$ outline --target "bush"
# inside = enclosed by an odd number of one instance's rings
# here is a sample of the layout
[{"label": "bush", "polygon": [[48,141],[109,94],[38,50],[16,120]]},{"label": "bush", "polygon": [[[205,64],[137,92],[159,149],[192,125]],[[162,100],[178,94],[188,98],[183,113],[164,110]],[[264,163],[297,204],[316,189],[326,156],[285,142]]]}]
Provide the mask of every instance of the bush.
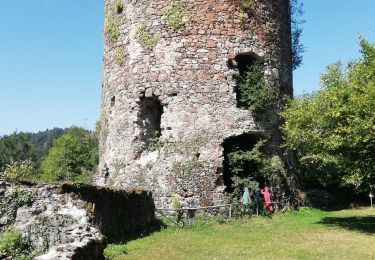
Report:
[{"label": "bush", "polygon": [[255,63],[254,65],[250,66],[244,74],[237,77],[237,84],[236,88],[238,103],[239,106],[250,110],[257,114],[261,113],[269,107],[273,99],[273,93],[266,83],[264,77],[263,68],[260,63]]},{"label": "bush", "polygon": [[62,136],[55,141],[50,151],[43,164],[43,172],[42,179],[49,181],[79,181],[90,182],[90,177],[95,170],[98,164],[99,156],[98,139],[95,133],[88,132],[81,128],[74,127],[69,129],[67,133]]},{"label": "bush", "polygon": [[30,241],[27,241],[27,239],[23,238],[21,232],[14,228],[10,228],[4,232],[0,237],[0,252],[2,252],[9,256],[10,256],[15,260],[32,260],[35,255],[32,248]]},{"label": "bush", "polygon": [[26,161],[18,162],[11,162],[11,164],[7,165],[6,170],[5,168],[4,174],[5,178],[10,181],[18,181],[28,179],[26,180],[31,180],[36,178],[37,176],[37,170],[35,164],[30,160],[24,160]]},{"label": "bush", "polygon": [[[251,151],[245,151],[233,149],[233,151],[228,154],[228,160],[230,172],[233,174],[232,178],[234,191],[233,194],[242,194],[241,186],[246,186],[254,190],[256,185],[256,180],[259,178],[269,180],[278,173],[283,170],[282,164],[275,158],[271,158],[262,153],[260,150],[265,144],[265,140],[260,140],[254,147]],[[253,171],[250,177],[246,169],[250,167]]]}]

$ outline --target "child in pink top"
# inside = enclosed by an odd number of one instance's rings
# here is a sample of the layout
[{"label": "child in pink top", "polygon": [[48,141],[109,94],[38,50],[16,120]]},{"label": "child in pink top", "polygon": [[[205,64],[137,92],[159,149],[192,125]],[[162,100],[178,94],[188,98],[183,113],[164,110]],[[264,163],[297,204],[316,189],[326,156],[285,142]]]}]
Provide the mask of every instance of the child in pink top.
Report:
[{"label": "child in pink top", "polygon": [[272,192],[270,192],[268,186],[265,186],[265,188],[261,190],[261,194],[263,195],[265,202],[267,211],[268,210],[271,214],[273,211],[273,209],[271,201]]}]

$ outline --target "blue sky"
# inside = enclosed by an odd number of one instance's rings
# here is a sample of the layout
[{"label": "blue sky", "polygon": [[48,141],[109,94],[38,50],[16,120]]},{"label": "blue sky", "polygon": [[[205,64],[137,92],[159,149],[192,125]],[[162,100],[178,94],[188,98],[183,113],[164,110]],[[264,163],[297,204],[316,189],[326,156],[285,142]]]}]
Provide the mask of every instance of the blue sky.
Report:
[{"label": "blue sky", "polygon": [[[11,133],[16,130],[21,131],[37,131],[55,127],[66,127],[75,125],[92,128],[99,117],[103,47],[102,29],[103,25],[103,0],[0,0],[0,135]],[[305,21],[302,41],[307,49],[304,55],[304,65],[295,71],[294,77],[295,93],[310,92],[319,89],[319,77],[327,65],[340,59],[345,62],[359,57],[358,46],[358,37],[361,35],[375,43],[375,0],[304,0]]]}]

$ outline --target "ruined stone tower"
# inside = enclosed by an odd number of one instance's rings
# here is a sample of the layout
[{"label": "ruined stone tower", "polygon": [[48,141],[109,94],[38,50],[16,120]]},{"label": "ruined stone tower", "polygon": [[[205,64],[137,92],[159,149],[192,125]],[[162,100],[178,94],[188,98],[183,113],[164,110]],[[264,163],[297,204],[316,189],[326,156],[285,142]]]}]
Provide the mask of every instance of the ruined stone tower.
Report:
[{"label": "ruined stone tower", "polygon": [[[101,150],[98,184],[120,187],[144,187],[151,190],[157,205],[168,204],[173,194],[178,194],[183,198],[194,198],[196,205],[210,205],[224,201],[226,188],[230,187],[231,177],[227,171],[226,154],[229,146],[235,144],[251,149],[260,138],[268,139],[267,153],[280,162],[284,169],[280,171],[277,182],[278,188],[284,192],[290,192],[293,180],[287,153],[279,147],[282,140],[279,128],[281,120],[277,113],[282,109],[283,96],[292,96],[292,71],[289,0],[105,0],[105,48],[102,99],[102,117]],[[268,110],[257,118],[252,111],[240,106],[236,92],[236,77],[257,62],[262,64],[267,84],[274,94],[274,101]]]}]

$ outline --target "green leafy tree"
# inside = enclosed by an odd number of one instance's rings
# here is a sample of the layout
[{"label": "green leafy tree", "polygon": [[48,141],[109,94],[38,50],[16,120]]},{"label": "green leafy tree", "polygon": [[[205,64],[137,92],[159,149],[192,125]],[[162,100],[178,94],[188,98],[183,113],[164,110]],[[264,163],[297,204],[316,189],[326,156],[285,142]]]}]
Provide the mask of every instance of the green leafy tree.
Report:
[{"label": "green leafy tree", "polygon": [[50,181],[66,181],[89,182],[91,177],[91,173],[95,171],[98,163],[99,154],[98,153],[98,140],[96,135],[81,128],[73,127],[68,129],[67,133],[62,136],[55,141],[46,158],[43,164],[43,178]]},{"label": "green leafy tree", "polygon": [[48,151],[52,146],[53,141],[65,133],[66,129],[54,128],[54,129],[43,131],[36,133],[22,133],[15,133],[1,137],[0,138],[0,173],[4,171],[7,165],[11,165],[28,161],[32,162],[37,170],[39,169],[44,158],[48,153]]},{"label": "green leafy tree", "polygon": [[374,46],[362,38],[360,42],[362,58],[349,64],[345,69],[339,62],[329,66],[326,73],[321,76],[322,89],[316,93],[303,96],[291,101],[289,107],[283,114],[285,121],[283,129],[287,137],[287,145],[296,150],[307,177],[313,179],[323,185],[338,184],[342,183],[354,185],[357,189],[367,190],[375,187],[375,60],[375,50]]},{"label": "green leafy tree", "polygon": [[35,145],[28,139],[27,134],[23,133],[14,133],[14,134],[0,138],[0,172],[4,172],[6,167],[13,162],[24,161],[26,160],[37,161],[37,151]]}]

